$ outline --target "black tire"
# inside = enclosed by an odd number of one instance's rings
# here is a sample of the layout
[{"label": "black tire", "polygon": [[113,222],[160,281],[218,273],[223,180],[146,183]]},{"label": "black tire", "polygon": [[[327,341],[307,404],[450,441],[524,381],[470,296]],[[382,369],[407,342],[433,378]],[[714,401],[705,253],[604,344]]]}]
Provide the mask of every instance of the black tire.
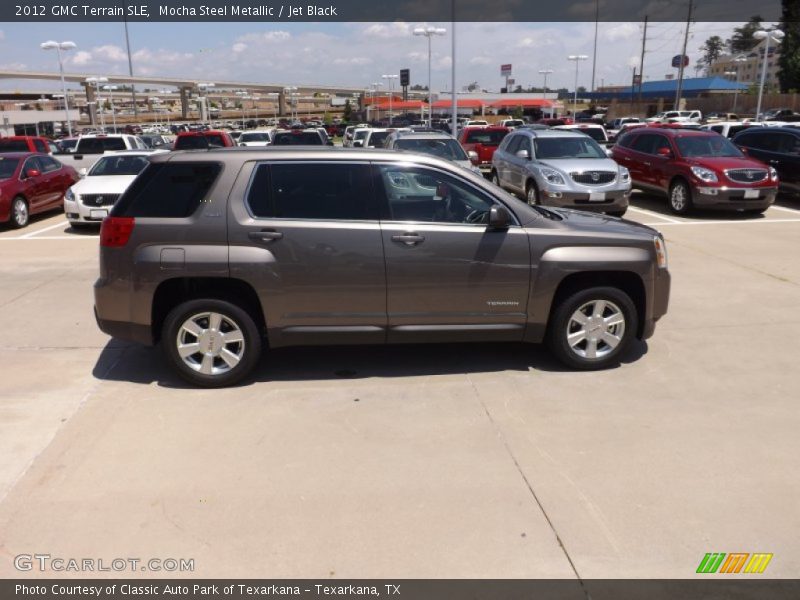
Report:
[{"label": "black tire", "polygon": [[17,229],[24,228],[29,224],[30,218],[29,207],[27,202],[22,196],[17,196],[12,201],[9,216],[9,222],[12,228]]},{"label": "black tire", "polygon": [[[618,288],[602,286],[584,289],[573,293],[559,303],[552,313],[548,327],[547,344],[551,351],[562,363],[571,368],[579,370],[599,370],[618,364],[620,359],[636,335],[637,323],[637,310],[631,298],[624,292]],[[588,337],[572,347],[569,337],[579,333],[580,328],[576,328],[572,318],[582,307],[596,308],[599,301],[605,301],[607,308],[603,315],[621,315],[624,320],[622,330],[618,325],[606,332],[620,339],[613,348],[603,339],[595,340],[596,357],[591,358]],[[591,331],[593,336],[600,335],[603,331],[593,330],[588,323],[585,331]]]},{"label": "black tire", "polygon": [[70,227],[75,231],[79,232],[83,232],[88,231],[93,229],[95,230],[99,230],[100,224],[87,223],[81,222],[70,222]]},{"label": "black tire", "polygon": [[610,216],[622,218],[626,213],[628,209],[622,209],[624,210],[613,211],[609,211],[607,214]]},{"label": "black tire", "polygon": [[[691,212],[693,207],[691,187],[683,179],[677,179],[672,184],[669,190],[668,205],[671,212],[678,215],[686,215]],[[677,194],[682,194],[683,201],[680,202]]]},{"label": "black tire", "polygon": [[535,182],[529,180],[526,184],[525,199],[526,203],[530,205],[537,205],[541,204],[540,194]]},{"label": "black tire", "polygon": [[[230,386],[240,381],[250,373],[259,361],[262,347],[262,339],[254,319],[247,311],[228,301],[210,298],[186,301],[172,309],[166,317],[162,330],[161,345],[166,357],[173,368],[183,379],[197,386],[211,388]],[[225,344],[212,337],[207,341],[209,351],[215,343],[222,350],[229,350],[229,354],[240,354],[240,359],[235,366],[231,366],[219,356],[210,358],[212,369],[218,369],[219,373],[205,374],[186,363],[205,365],[205,353],[199,351],[185,359],[178,353],[179,335],[191,343],[191,334],[182,329],[184,323],[205,313],[215,313],[221,316],[223,320],[218,330],[219,334],[209,334],[212,336],[232,332],[231,323],[235,325],[241,333],[242,342],[229,342]],[[195,336],[198,345],[206,339]]]},{"label": "black tire", "polygon": [[498,187],[502,187],[500,183],[499,178],[497,172],[493,170],[492,172],[491,170],[490,181]]},{"label": "black tire", "polygon": [[748,209],[743,212],[748,215],[753,216],[757,216],[765,213],[766,212],[768,207],[763,207],[765,208],[752,209]]}]

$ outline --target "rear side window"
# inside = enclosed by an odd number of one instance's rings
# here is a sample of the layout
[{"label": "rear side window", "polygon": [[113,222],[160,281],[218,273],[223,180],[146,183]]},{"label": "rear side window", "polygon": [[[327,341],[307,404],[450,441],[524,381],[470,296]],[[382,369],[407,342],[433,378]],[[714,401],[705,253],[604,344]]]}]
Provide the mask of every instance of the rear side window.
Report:
[{"label": "rear side window", "polygon": [[323,145],[322,139],[318,132],[314,131],[304,131],[302,132],[286,132],[278,133],[275,137],[273,144],[277,146],[294,145]]},{"label": "rear side window", "polygon": [[324,220],[374,220],[378,218],[372,203],[371,179],[369,167],[363,164],[331,163],[274,163],[270,165],[263,164],[258,166],[252,181],[247,200],[252,214],[259,218],[315,219]]},{"label": "rear side window", "polygon": [[209,146],[209,142],[205,136],[199,135],[189,135],[187,136],[179,136],[176,140],[174,147],[175,150],[194,149],[207,149]]},{"label": "rear side window", "polygon": [[0,152],[25,152],[29,151],[29,146],[25,140],[12,140],[6,139],[4,140],[0,139]]},{"label": "rear side window", "polygon": [[60,169],[62,166],[62,164],[56,160],[48,156],[41,156],[37,158],[42,166],[44,172],[51,172]]},{"label": "rear side window", "polygon": [[38,139],[34,139],[33,142],[35,148],[37,152],[46,153],[50,152],[48,147],[42,140]]},{"label": "rear side window", "polygon": [[189,163],[152,163],[137,177],[112,210],[113,216],[169,218],[184,218],[193,214],[201,202],[206,199],[209,191],[221,171],[221,166],[217,163]]},{"label": "rear side window", "polygon": [[119,136],[112,138],[87,138],[81,139],[78,143],[77,152],[81,154],[99,154],[105,151],[126,150],[125,140]]}]

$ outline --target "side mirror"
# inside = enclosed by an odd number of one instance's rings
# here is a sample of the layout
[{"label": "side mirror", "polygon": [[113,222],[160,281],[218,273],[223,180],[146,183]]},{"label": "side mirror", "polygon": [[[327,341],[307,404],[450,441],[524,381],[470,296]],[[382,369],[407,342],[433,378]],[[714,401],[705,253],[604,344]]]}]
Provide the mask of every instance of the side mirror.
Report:
[{"label": "side mirror", "polygon": [[748,154],[748,150],[747,148],[742,146],[738,146],[739,150],[744,154],[746,155]]},{"label": "side mirror", "polygon": [[41,174],[39,170],[35,169],[27,169],[25,174],[27,179],[28,178],[33,178],[37,177]]},{"label": "side mirror", "polygon": [[490,229],[507,229],[511,220],[510,215],[506,208],[504,206],[494,205],[490,208],[488,224]]},{"label": "side mirror", "polygon": [[473,150],[468,151],[468,155],[469,159],[474,161],[478,160],[479,157],[477,152]]},{"label": "side mirror", "polygon": [[530,159],[530,157],[529,153],[527,149],[521,149],[516,152],[516,156],[519,158],[526,159]]},{"label": "side mirror", "polygon": [[354,147],[363,147],[363,140],[357,140],[352,143],[353,148]]},{"label": "side mirror", "polygon": [[657,155],[664,158],[672,158],[673,156],[672,150],[668,148],[662,147],[657,149]]},{"label": "side mirror", "polygon": [[84,167],[84,168],[79,169],[78,173],[80,178],[85,178],[88,172],[88,169]]}]

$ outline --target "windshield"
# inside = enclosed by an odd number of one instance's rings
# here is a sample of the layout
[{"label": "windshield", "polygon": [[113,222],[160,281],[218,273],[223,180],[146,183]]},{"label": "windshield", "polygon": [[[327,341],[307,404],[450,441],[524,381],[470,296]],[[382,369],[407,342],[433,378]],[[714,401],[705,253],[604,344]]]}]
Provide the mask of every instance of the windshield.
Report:
[{"label": "windshield", "polygon": [[469,159],[466,154],[459,144],[454,139],[398,139],[395,145],[396,148],[418,152],[448,159],[465,161]]},{"label": "windshield", "polygon": [[268,142],[270,141],[269,134],[261,132],[263,133],[242,133],[238,141],[242,142],[246,142],[263,141]]},{"label": "windshield", "polygon": [[731,142],[727,138],[716,135],[711,135],[707,136],[696,136],[676,137],[676,143],[680,154],[684,157],[742,157],[743,155],[739,149]]},{"label": "windshield", "polygon": [[536,158],[540,160],[551,159],[560,159],[579,158],[604,159],[608,158],[606,152],[590,137],[586,136],[585,138],[570,137],[558,138],[553,137],[545,138],[534,138],[535,154]]},{"label": "windshield", "polygon": [[174,145],[174,150],[191,149],[205,149],[209,147],[209,142],[204,135],[187,135],[178,137]]},{"label": "windshield", "polygon": [[148,162],[147,158],[143,156],[108,156],[100,159],[89,171],[88,176],[105,176],[128,175],[136,175],[140,172],[147,166]]},{"label": "windshield", "polygon": [[382,146],[384,141],[389,134],[388,130],[381,132],[373,132],[369,139],[368,143],[369,147],[377,147]]},{"label": "windshield", "polygon": [[586,135],[590,137],[596,141],[601,141],[605,142],[607,139],[604,130],[600,128],[579,128],[572,130]]},{"label": "windshield", "polygon": [[15,172],[20,160],[16,158],[10,158],[0,157],[0,179],[8,179],[12,177]]},{"label": "windshield", "polygon": [[276,135],[272,145],[278,146],[285,145],[323,145],[322,139],[317,132],[306,132],[296,133],[284,132]]},{"label": "windshield", "polygon": [[508,133],[508,131],[494,129],[496,130],[477,130],[469,131],[466,136],[465,143],[477,144],[481,144],[489,146],[498,146],[500,143]]}]

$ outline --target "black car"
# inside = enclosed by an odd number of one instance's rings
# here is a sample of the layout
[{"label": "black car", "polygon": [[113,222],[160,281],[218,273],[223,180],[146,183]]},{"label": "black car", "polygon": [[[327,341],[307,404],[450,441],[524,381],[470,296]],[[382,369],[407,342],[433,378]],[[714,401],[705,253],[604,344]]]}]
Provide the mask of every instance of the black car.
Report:
[{"label": "black car", "polygon": [[780,186],[782,190],[800,193],[800,129],[792,127],[751,127],[737,134],[732,141],[749,155],[774,167],[778,172],[780,180]]}]

